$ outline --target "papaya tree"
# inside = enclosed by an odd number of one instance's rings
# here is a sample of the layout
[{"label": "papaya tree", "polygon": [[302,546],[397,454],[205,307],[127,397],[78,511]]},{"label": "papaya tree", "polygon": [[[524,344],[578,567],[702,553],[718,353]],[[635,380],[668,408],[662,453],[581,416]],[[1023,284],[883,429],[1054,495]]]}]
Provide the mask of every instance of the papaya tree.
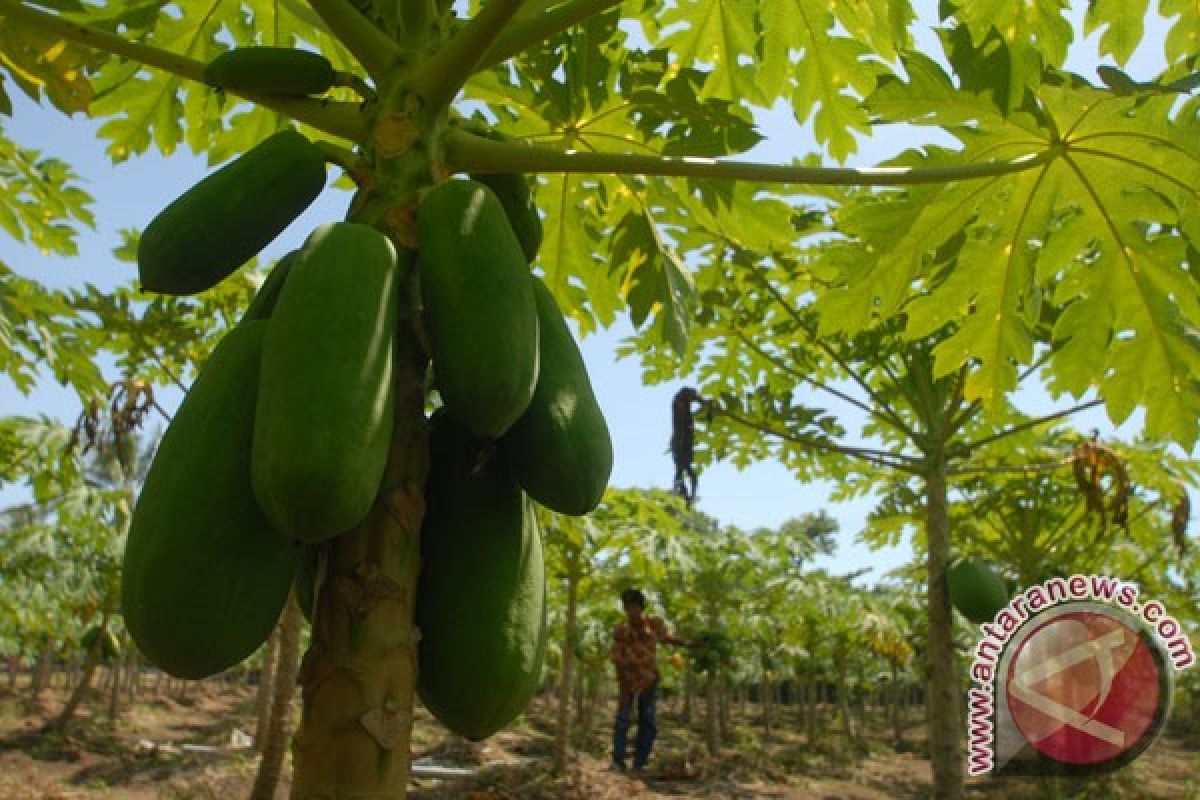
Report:
[{"label": "papaya tree", "polygon": [[783,633],[789,622],[789,611],[796,592],[802,585],[802,565],[816,554],[830,555],[833,550],[833,537],[839,529],[836,521],[823,511],[787,519],[776,529],[760,528],[747,535],[747,545],[757,563],[754,569],[757,591],[752,595],[746,618],[759,659],[758,669],[760,684],[764,738],[769,739],[772,734],[772,708],[775,692],[775,679],[781,665],[779,651],[783,643]]},{"label": "papaya tree", "polygon": [[[539,510],[545,544],[551,608],[562,609],[561,656],[554,761],[556,771],[565,769],[572,732],[571,702],[573,689],[581,678],[576,662],[581,640],[580,615],[594,609],[615,610],[625,580],[644,585],[657,585],[660,571],[654,560],[645,558],[647,543],[670,537],[673,519],[655,495],[640,490],[610,488],[597,510],[587,517],[578,517]],[[611,668],[606,662],[601,669]]]},{"label": "papaya tree", "polygon": [[[968,361],[979,365],[961,385],[966,402],[1000,402],[1033,357],[1030,330],[1038,299],[1053,309],[1059,346],[1048,363],[1064,392],[1079,394],[1098,384],[1115,418],[1144,404],[1148,430],[1192,444],[1200,414],[1196,344],[1188,332],[1198,310],[1183,264],[1195,242],[1195,100],[1177,97],[1191,90],[1197,9],[1180,7],[1162,46],[1165,70],[1132,76],[1112,67],[1092,81],[1062,71],[1075,32],[1059,4],[1005,7],[946,1],[935,10],[937,33],[917,28],[913,4],[801,4],[797,9],[764,0],[720,9],[695,1],[664,8],[602,0],[493,0],[480,4],[319,0],[279,7],[254,0],[209,8],[58,5],[53,10],[2,0],[4,74],[22,91],[67,113],[82,111],[105,121],[99,132],[116,162],[154,147],[169,154],[183,142],[221,162],[294,122],[357,186],[348,221],[380,231],[398,253],[391,444],[371,517],[327,546],[324,574],[337,591],[319,592],[293,786],[296,797],[404,794],[417,636],[412,625],[428,450],[425,420],[428,330],[418,316],[415,270],[457,220],[420,224],[422,202],[455,174],[533,173],[545,236],[535,264],[561,306],[587,328],[607,324],[626,309],[638,326],[683,350],[692,319],[692,265],[720,245],[706,220],[735,221],[754,237],[773,227],[772,249],[790,250],[797,234],[789,214],[758,214],[761,199],[779,184],[913,187],[795,200],[825,210],[860,258],[834,247],[802,269],[831,285],[822,296],[822,332],[853,336],[904,309],[906,335],[917,340],[951,320],[956,326],[939,351],[933,371],[949,381]],[[813,132],[824,163],[774,165],[730,160],[759,141],[752,111],[783,101]],[[826,166],[852,155],[860,136],[898,121],[954,135],[961,147],[924,146],[879,169]],[[1126,66],[1146,27],[1121,4],[1095,3],[1086,29],[1101,29],[1100,52]],[[220,255],[235,268],[263,230],[197,236],[198,247],[184,247],[191,221],[150,239],[183,259]],[[233,46],[302,44],[324,56],[312,72],[308,56],[271,53],[263,71],[206,70]],[[936,796],[961,795],[957,752],[939,715],[932,729]],[[945,615],[938,553],[946,534],[932,502],[930,650],[940,652]],[[297,146],[296,157],[313,177],[314,151]],[[945,66],[920,55],[940,43]],[[953,719],[956,705],[940,695],[934,704]],[[917,287],[921,312],[905,306]],[[442,395],[451,380],[436,364]],[[224,220],[244,227],[253,213]],[[195,211],[218,215],[223,201]],[[0,110],[12,109],[6,82]]]}]

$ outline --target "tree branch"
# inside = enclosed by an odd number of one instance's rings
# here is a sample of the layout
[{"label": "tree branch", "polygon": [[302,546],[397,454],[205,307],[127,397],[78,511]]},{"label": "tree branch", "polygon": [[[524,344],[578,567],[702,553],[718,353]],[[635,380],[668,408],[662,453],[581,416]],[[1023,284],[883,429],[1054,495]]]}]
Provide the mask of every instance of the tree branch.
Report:
[{"label": "tree branch", "polygon": [[978,399],[968,405],[951,423],[951,430],[956,431],[962,430],[970,421],[982,408],[982,401]]},{"label": "tree branch", "polygon": [[[781,431],[746,418],[725,408],[717,408],[718,413],[728,417],[736,422],[764,434],[823,451],[845,455],[863,460],[885,467],[914,474],[922,474],[922,469],[919,460],[908,456],[871,449],[846,446]],[[888,460],[899,458],[899,462]]]},{"label": "tree branch", "polygon": [[[172,383],[186,395],[189,389],[172,369],[168,367],[159,354],[156,347],[150,347],[148,350],[154,360],[158,365],[170,379]],[[167,420],[171,419],[168,415]]]},{"label": "tree branch", "polygon": [[877,405],[875,409],[867,408],[866,403],[859,406],[867,409],[869,414],[884,422],[888,423],[911,439],[915,439],[915,434],[892,407],[849,365],[848,361],[842,358],[830,345],[813,334],[808,324],[799,313],[767,279],[758,270],[751,267],[750,272],[755,278],[780,306],[805,332],[808,338],[812,342],[837,364],[871,399]]},{"label": "tree branch", "polygon": [[375,81],[378,85],[402,56],[400,46],[346,0],[307,0],[310,6]]},{"label": "tree branch", "polygon": [[[13,0],[0,0],[0,16],[14,23],[22,23],[33,29],[55,34],[77,44],[102,51],[203,84],[204,63],[163,49],[137,42],[27,6]],[[263,95],[225,90],[229,94],[233,94],[329,134],[356,142],[364,141],[366,134],[366,122],[356,103],[326,103],[318,99]]]},{"label": "tree branch", "polygon": [[767,352],[754,343],[742,331],[730,331],[746,346],[752,350],[759,356],[777,368],[810,385],[817,389],[828,393],[861,410],[870,415],[878,415],[878,412],[865,403],[841,391],[828,386],[822,382],[815,379]]},{"label": "tree branch", "polygon": [[947,407],[951,409],[950,421],[948,422],[946,436],[948,440],[957,434],[965,420],[961,416],[953,413],[953,409],[960,409],[964,401],[966,383],[968,375],[968,365],[964,362],[960,367],[956,375],[950,402]]},{"label": "tree branch", "polygon": [[956,452],[966,452],[973,451],[993,442],[1035,427],[1044,423],[1051,422],[1093,407],[1104,404],[1102,398],[1079,404],[1070,408],[1018,424],[997,433],[972,442],[963,444],[956,447]]},{"label": "tree branch", "polygon": [[1067,456],[1060,460],[1048,462],[1041,462],[1019,465],[1002,464],[987,466],[970,466],[958,468],[947,469],[947,475],[953,477],[976,474],[1025,473],[1047,471],[1067,466],[1073,462],[1073,456]]},{"label": "tree branch", "polygon": [[[448,106],[476,68],[481,58],[520,7],[524,0],[488,0],[479,13],[427,60],[418,65],[409,77],[408,84],[424,101],[427,109]],[[525,146],[517,145],[518,150],[523,150]],[[490,140],[472,136],[483,141]]]},{"label": "tree branch", "polygon": [[839,168],[778,165],[744,161],[694,157],[643,156],[630,154],[562,151],[545,147],[494,141],[455,128],[445,133],[446,158],[453,170],[480,174],[510,172],[539,173],[589,173],[650,175],[741,180],[814,185],[892,186],[938,183],[984,178],[1015,173],[1043,166],[1059,156],[1054,150],[1028,154],[1012,160],[947,167],[916,168],[902,167]]},{"label": "tree branch", "polygon": [[503,31],[500,35],[484,53],[477,66],[478,71],[497,65],[578,24],[619,4],[622,0],[570,0],[553,9],[513,24]]}]

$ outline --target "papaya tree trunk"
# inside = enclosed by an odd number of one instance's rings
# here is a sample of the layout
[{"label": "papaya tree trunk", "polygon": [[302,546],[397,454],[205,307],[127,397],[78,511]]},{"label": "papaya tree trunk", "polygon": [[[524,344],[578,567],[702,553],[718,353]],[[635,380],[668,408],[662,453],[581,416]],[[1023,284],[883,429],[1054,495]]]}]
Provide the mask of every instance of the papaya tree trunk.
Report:
[{"label": "papaya tree trunk", "polygon": [[273,685],[274,689],[268,725],[257,774],[249,800],[274,800],[283,762],[286,745],[289,737],[292,702],[297,676],[302,615],[293,592],[287,600],[279,627],[279,640]]},{"label": "papaya tree trunk", "polygon": [[731,705],[731,692],[734,688],[728,676],[722,674],[718,681],[718,714],[719,736],[722,743],[730,740],[731,736],[730,709]]},{"label": "papaya tree trunk", "polygon": [[106,719],[109,732],[115,731],[121,708],[122,678],[122,664],[125,659],[128,649],[124,648],[121,653],[112,659],[111,670],[111,681],[108,690],[108,698]]},{"label": "papaya tree trunk", "polygon": [[562,667],[558,691],[557,725],[553,764],[554,771],[560,773],[565,770],[571,733],[571,721],[570,704],[575,662],[574,644],[576,640],[576,626],[578,594],[578,549],[570,548],[568,555],[567,588],[567,602]]},{"label": "papaya tree trunk", "polygon": [[938,800],[960,800],[963,794],[963,778],[960,713],[960,678],[952,634],[952,615],[946,579],[946,572],[950,556],[950,529],[947,500],[947,487],[944,462],[939,454],[930,460],[925,481],[926,504],[928,624],[927,671],[927,714],[933,777],[933,796]]},{"label": "papaya tree trunk", "polygon": [[573,730],[576,743],[582,742],[582,732],[583,728],[585,679],[586,665],[581,663],[575,672],[571,690],[573,697]]},{"label": "papaya tree trunk", "polygon": [[41,701],[42,695],[47,685],[52,665],[52,653],[49,647],[41,647],[38,652],[32,672],[29,690],[29,700],[31,704],[36,705]]},{"label": "papaya tree trunk", "polygon": [[809,747],[815,746],[818,730],[818,723],[817,686],[815,676],[810,674],[805,677],[807,703],[806,726],[806,742]]},{"label": "papaya tree trunk", "polygon": [[772,736],[772,693],[773,689],[771,680],[764,671],[762,676],[761,685],[762,696],[761,697],[762,715],[764,731],[764,740],[769,741]]},{"label": "papaya tree trunk", "polygon": [[901,685],[897,665],[892,661],[891,666],[891,685],[889,694],[890,704],[890,713],[893,732],[894,745],[898,749],[903,746],[902,708],[904,689]]},{"label": "papaya tree trunk", "polygon": [[719,690],[718,679],[715,670],[710,670],[706,673],[705,686],[706,713],[705,722],[705,741],[709,754],[715,758],[720,754],[721,737],[719,726]]},{"label": "papaya tree trunk", "polygon": [[695,675],[690,666],[685,669],[683,699],[683,704],[681,712],[681,721],[686,726],[690,726],[692,719],[693,699],[695,692]]},{"label": "papaya tree trunk", "polygon": [[[102,653],[103,636],[96,636],[86,654],[79,680],[58,717],[50,724],[49,729],[60,733],[66,730],[89,689]],[[99,624],[102,629],[106,628],[109,616],[105,611]]]},{"label": "papaya tree trunk", "polygon": [[275,627],[267,639],[256,697],[256,723],[254,735],[254,748],[259,754],[263,752],[269,726],[269,722],[280,636],[281,620]]},{"label": "papaya tree trunk", "polygon": [[844,671],[838,666],[834,666],[838,676],[836,686],[837,702],[843,725],[843,732],[846,738],[848,745],[852,745],[856,742],[856,738],[849,698],[849,692],[846,682],[843,677]]},{"label": "papaya tree trunk", "polygon": [[311,644],[300,670],[304,713],[293,747],[295,769],[292,800],[338,798],[404,798],[409,776],[409,751],[416,681],[418,632],[413,624],[419,563],[419,538],[424,509],[424,486],[428,468],[428,441],[423,389],[426,362],[416,336],[416,296],[412,252],[400,250],[398,335],[395,340],[395,413],[392,441],[381,489],[364,522],[321,547],[317,597]]},{"label": "papaya tree trunk", "polygon": [[131,645],[128,650],[128,657],[126,669],[126,684],[127,701],[131,707],[135,705],[140,688],[141,668],[142,667],[140,654],[135,647]]}]

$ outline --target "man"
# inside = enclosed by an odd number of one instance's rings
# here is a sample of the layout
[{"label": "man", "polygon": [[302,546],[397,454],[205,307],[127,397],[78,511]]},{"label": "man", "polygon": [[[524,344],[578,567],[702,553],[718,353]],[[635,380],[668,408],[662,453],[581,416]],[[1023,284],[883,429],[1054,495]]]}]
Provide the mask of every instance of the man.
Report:
[{"label": "man", "polygon": [[627,735],[631,722],[631,714],[635,701],[637,705],[638,725],[634,749],[633,770],[638,773],[645,768],[656,736],[655,709],[659,676],[656,661],[656,649],[659,642],[676,646],[693,647],[694,643],[671,636],[662,620],[644,614],[646,599],[641,590],[630,588],[621,593],[621,601],[627,618],[615,628],[609,656],[616,668],[619,691],[618,704],[613,733],[613,769],[624,772]]}]

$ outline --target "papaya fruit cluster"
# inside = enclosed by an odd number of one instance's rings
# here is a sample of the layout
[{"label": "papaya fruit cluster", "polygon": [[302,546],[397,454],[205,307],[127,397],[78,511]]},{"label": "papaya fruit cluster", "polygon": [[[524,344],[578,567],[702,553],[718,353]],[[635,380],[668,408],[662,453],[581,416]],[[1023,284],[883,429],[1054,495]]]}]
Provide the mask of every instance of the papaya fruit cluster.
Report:
[{"label": "papaya fruit cluster", "polygon": [[[135,509],[125,551],[122,603],[128,630],[146,657],[173,675],[192,679],[214,674],[243,660],[265,641],[293,585],[310,621],[317,600],[318,546],[361,524],[379,492],[392,436],[399,263],[390,239],[370,226],[345,222],[321,226],[271,271],[239,322],[214,349],[166,431]],[[535,503],[565,514],[586,514],[600,502],[612,468],[612,443],[577,346],[551,293],[529,268],[541,242],[541,224],[524,175],[491,175],[444,181],[423,193],[416,214],[421,311],[441,406],[429,419],[431,455],[421,539],[421,574],[417,589],[418,693],[428,708],[454,732],[477,741],[509,723],[526,705],[540,678],[546,635],[545,574]],[[279,234],[318,194],[326,181],[321,150],[299,134],[284,130],[189,189],[147,226],[137,256],[143,288],[176,295],[203,291],[225,278]],[[242,63],[231,73],[214,61],[212,82],[230,86]],[[282,91],[277,82],[254,84],[253,91]],[[238,56],[255,65],[277,54]],[[486,665],[488,681],[479,681],[475,665]]]}]

